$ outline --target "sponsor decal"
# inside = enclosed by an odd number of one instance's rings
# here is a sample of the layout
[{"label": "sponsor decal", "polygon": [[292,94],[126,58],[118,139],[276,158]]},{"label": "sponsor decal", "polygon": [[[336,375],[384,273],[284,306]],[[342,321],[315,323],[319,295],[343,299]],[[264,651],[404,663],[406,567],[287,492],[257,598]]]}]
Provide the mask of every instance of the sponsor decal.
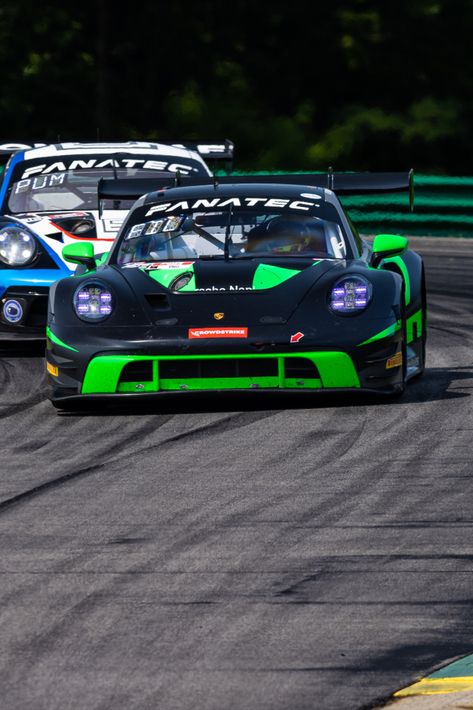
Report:
[{"label": "sponsor decal", "polygon": [[215,328],[209,327],[211,328],[188,328],[188,338],[191,339],[218,338],[248,338],[248,327],[237,327]]},{"label": "sponsor decal", "polygon": [[403,351],[399,351],[397,354],[387,360],[386,365],[386,369],[390,369],[401,366],[403,361],[402,352]]},{"label": "sponsor decal", "polygon": [[64,183],[65,177],[64,173],[59,175],[45,175],[32,178],[20,179],[15,185],[14,194],[19,194],[31,190],[38,190],[50,188],[53,188]]},{"label": "sponsor decal", "polygon": [[294,333],[296,334],[291,335],[290,339],[290,343],[297,343],[304,337],[304,333],[300,332]]},{"label": "sponsor decal", "polygon": [[173,262],[135,262],[129,263],[122,265],[122,268],[139,268],[143,270],[172,270],[184,268],[192,266],[194,262],[192,261],[177,261]]},{"label": "sponsor decal", "polygon": [[145,170],[154,170],[175,173],[178,171],[182,174],[187,175],[196,169],[191,165],[172,162],[168,160],[155,160],[135,157],[131,158],[105,158],[101,157],[83,160],[79,159],[57,161],[50,163],[44,163],[26,168],[21,178],[28,178],[34,175],[47,175],[51,173],[65,172],[69,170],[92,169],[108,169],[119,168],[126,169],[137,168]]},{"label": "sponsor decal", "polygon": [[46,366],[47,372],[53,376],[57,377],[59,373],[59,371],[58,367],[48,362],[46,362]]},{"label": "sponsor decal", "polygon": [[123,222],[124,218],[120,219],[121,218],[109,218],[107,219],[102,219],[103,229],[104,232],[109,232],[116,233],[120,228]]},{"label": "sponsor decal", "polygon": [[250,286],[242,286],[233,284],[226,287],[217,287],[213,285],[211,287],[199,288],[194,289],[199,292],[210,292],[243,291],[251,291],[254,289]]},{"label": "sponsor decal", "polygon": [[[184,200],[176,202],[166,202],[155,205],[149,209],[145,216],[147,217],[160,212],[168,213],[176,211],[202,209],[203,208],[258,207],[273,208],[286,208],[291,210],[308,211],[312,208],[320,206],[312,201],[308,201],[284,199],[265,197],[234,197],[232,198],[215,198],[211,200],[200,199],[195,201],[189,200]],[[321,199],[318,195],[316,199]]]},{"label": "sponsor decal", "polygon": [[217,312],[213,314],[214,319],[219,320],[223,319],[224,317],[224,313],[222,312]]}]

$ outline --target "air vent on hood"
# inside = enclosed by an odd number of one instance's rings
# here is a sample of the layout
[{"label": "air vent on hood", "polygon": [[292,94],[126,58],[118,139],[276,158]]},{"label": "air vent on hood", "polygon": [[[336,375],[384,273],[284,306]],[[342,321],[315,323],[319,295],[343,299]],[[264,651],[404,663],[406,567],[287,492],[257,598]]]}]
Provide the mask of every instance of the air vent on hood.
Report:
[{"label": "air vent on hood", "polygon": [[170,304],[168,298],[166,294],[145,294],[145,297],[149,305],[155,310],[165,310],[170,308]]}]

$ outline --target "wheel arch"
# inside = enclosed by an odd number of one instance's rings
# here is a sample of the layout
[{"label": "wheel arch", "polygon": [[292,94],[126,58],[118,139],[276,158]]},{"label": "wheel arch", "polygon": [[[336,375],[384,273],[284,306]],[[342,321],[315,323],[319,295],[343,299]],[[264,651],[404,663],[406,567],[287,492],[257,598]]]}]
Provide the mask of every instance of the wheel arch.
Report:
[{"label": "wheel arch", "polygon": [[380,268],[397,273],[401,276],[403,285],[407,330],[407,342],[411,343],[423,336],[425,341],[426,319],[426,303],[425,270],[421,256],[412,250],[408,250],[402,255],[388,258],[383,261]]},{"label": "wheel arch", "polygon": [[414,315],[422,306],[425,294],[423,292],[425,282],[425,278],[423,262],[421,256],[412,250],[408,250],[404,254],[384,259],[380,268],[398,273],[401,277],[403,282],[406,317]]}]

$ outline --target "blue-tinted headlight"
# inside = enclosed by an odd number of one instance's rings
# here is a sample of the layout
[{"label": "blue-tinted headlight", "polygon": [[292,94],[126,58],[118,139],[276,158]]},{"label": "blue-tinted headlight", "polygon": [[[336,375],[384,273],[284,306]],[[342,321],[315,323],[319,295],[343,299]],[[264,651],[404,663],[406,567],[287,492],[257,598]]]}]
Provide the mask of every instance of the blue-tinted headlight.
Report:
[{"label": "blue-tinted headlight", "polygon": [[105,285],[97,282],[87,282],[79,287],[75,292],[73,299],[73,305],[77,316],[83,320],[93,322],[101,321],[108,317],[112,312],[114,306],[112,293]]},{"label": "blue-tinted headlight", "polygon": [[371,299],[372,291],[372,287],[369,281],[359,276],[348,276],[337,282],[333,287],[330,293],[329,302],[329,306],[332,311],[336,313],[347,314],[360,312],[367,307]]}]

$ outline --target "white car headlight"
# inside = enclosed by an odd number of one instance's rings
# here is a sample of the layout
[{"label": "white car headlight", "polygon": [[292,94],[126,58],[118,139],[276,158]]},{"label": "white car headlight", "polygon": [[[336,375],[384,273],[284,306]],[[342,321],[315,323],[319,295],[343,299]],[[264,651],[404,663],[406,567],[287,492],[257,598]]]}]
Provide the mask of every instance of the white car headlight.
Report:
[{"label": "white car headlight", "polygon": [[37,252],[37,241],[31,232],[19,225],[8,225],[0,229],[0,260],[10,266],[25,266],[33,261]]}]

